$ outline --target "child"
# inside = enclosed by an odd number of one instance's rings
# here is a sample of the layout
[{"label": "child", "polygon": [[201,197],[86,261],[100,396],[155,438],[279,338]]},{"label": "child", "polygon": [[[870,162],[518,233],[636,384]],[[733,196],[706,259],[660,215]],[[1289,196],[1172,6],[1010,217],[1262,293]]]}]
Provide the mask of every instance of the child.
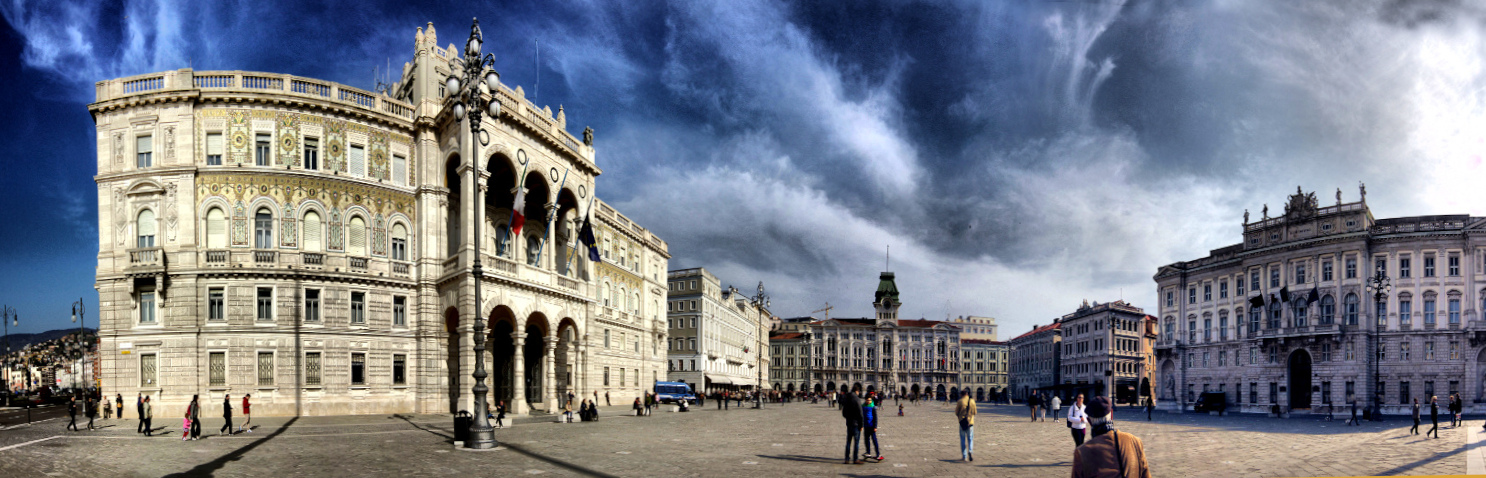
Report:
[{"label": "child", "polygon": [[904,416],[904,410],[903,406],[900,402],[898,408],[898,416]]},{"label": "child", "polygon": [[872,457],[874,446],[877,451],[875,458],[880,462],[884,460],[882,453],[881,446],[876,435],[877,421],[877,409],[875,405],[875,399],[868,397],[863,406],[863,416],[864,434],[862,440],[866,457]]}]

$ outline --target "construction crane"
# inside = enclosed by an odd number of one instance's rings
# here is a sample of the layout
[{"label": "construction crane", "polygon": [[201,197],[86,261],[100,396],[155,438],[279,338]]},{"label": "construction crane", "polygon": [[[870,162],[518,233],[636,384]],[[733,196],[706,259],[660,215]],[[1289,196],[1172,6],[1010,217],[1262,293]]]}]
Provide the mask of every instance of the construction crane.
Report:
[{"label": "construction crane", "polygon": [[830,311],[834,308],[827,302],[825,303],[826,307],[825,308],[814,310],[809,313],[813,315],[813,314],[821,312],[825,312],[825,320],[830,320]]}]

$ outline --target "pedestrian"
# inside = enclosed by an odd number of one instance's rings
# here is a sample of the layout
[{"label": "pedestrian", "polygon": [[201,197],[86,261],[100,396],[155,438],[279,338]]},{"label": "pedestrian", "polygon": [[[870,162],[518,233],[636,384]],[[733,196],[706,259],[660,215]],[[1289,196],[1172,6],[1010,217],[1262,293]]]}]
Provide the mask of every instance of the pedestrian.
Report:
[{"label": "pedestrian", "polygon": [[1059,397],[1055,394],[1051,399],[1050,404],[1050,408],[1051,414],[1056,423],[1058,419],[1057,416],[1061,406],[1061,401]]},{"label": "pedestrian", "polygon": [[112,401],[105,399],[103,402],[103,419],[107,420],[112,418]]},{"label": "pedestrian", "polygon": [[846,427],[847,442],[844,449],[845,457],[843,464],[864,464],[859,456],[861,432],[864,424],[861,405],[856,396],[860,391],[860,386],[852,388],[851,393],[842,394],[837,398]]},{"label": "pedestrian", "polygon": [[121,394],[116,394],[116,401],[117,419],[124,419],[123,413],[123,409],[124,403]]},{"label": "pedestrian", "polygon": [[[883,452],[877,437],[876,431],[878,424],[878,409],[875,397],[869,397],[863,406],[863,417],[864,435],[862,439],[864,443],[865,452],[864,457],[874,457],[879,462],[884,460]],[[874,448],[876,451],[875,456],[873,452]]]},{"label": "pedestrian", "polygon": [[69,399],[67,410],[70,421],[64,430],[78,431],[76,423],[76,416],[78,407],[77,398],[74,396]]},{"label": "pedestrian", "polygon": [[88,396],[85,400],[85,407],[84,414],[88,421],[87,427],[90,431],[94,430],[94,419],[97,415],[97,405],[92,396]]},{"label": "pedestrian", "polygon": [[1438,439],[1438,413],[1439,409],[1437,401],[1437,396],[1431,396],[1430,403],[1432,426],[1431,430],[1425,433],[1425,437],[1433,433],[1434,437]]},{"label": "pedestrian", "polygon": [[145,433],[145,424],[143,419],[144,415],[144,398],[141,392],[137,397],[137,416],[140,417],[140,421],[137,427],[137,433]]},{"label": "pedestrian", "polygon": [[606,403],[606,406],[612,406],[612,404],[610,400],[610,395],[609,391],[606,390],[604,394],[604,398]]},{"label": "pedestrian", "polygon": [[[497,428],[504,428],[503,422],[506,414],[506,408],[503,400],[497,402],[496,411],[496,424]],[[572,395],[570,392],[568,401],[564,407],[564,414],[567,418],[567,422],[571,422],[572,414],[571,408],[572,402]]]},{"label": "pedestrian", "polygon": [[1036,423],[1037,419],[1037,395],[1033,394],[1027,397],[1027,402],[1031,416],[1031,421]]},{"label": "pedestrian", "polygon": [[570,406],[574,401],[575,397],[572,391],[567,392],[567,402],[568,402]]},{"label": "pedestrian", "polygon": [[[244,431],[251,433],[252,429],[249,425],[251,420],[250,405],[250,400],[251,394],[245,394],[242,400],[242,409],[241,409],[244,420],[243,424],[239,428],[239,433]],[[488,411],[488,401],[487,403],[487,413]]]},{"label": "pedestrian", "polygon": [[152,424],[153,410],[149,397],[144,397],[142,402],[141,413],[141,421],[143,425],[145,436],[152,436]]},{"label": "pedestrian", "polygon": [[974,431],[974,424],[977,413],[977,404],[971,399],[968,391],[962,391],[960,399],[956,402],[955,415],[959,421],[960,447],[963,461],[973,461]]},{"label": "pedestrian", "polygon": [[1418,430],[1420,423],[1420,405],[1418,399],[1414,397],[1412,407],[1413,426],[1410,430],[1410,433],[1414,435],[1419,435]]},{"label": "pedestrian", "polygon": [[230,398],[230,394],[224,395],[223,410],[224,425],[219,431],[219,435],[226,435],[231,434],[233,430],[232,417],[232,411]]},{"label": "pedestrian", "polygon": [[898,416],[904,416],[904,409],[903,405],[900,403],[896,406],[898,406]]},{"label": "pedestrian", "polygon": [[642,401],[640,397],[636,397],[634,401],[632,406],[634,413],[636,417],[643,416],[643,407]]},{"label": "pedestrian", "polygon": [[192,415],[192,410],[196,405],[196,401],[194,400],[188,404],[183,417],[182,428],[183,431],[182,436],[182,441],[186,441],[190,439],[192,427],[191,419]]},{"label": "pedestrian", "polygon": [[717,409],[720,410],[724,409],[725,404],[726,400],[722,396],[721,392],[714,392],[713,397],[716,404]]},{"label": "pedestrian", "polygon": [[1112,406],[1106,397],[1100,396],[1092,399],[1085,409],[1093,438],[1074,450],[1071,478],[1088,478],[1112,476],[1122,477],[1149,478],[1151,475],[1145,455],[1142,441],[1133,435],[1117,431],[1114,427],[1112,416]]},{"label": "pedestrian", "polygon": [[1152,417],[1154,406],[1154,397],[1147,397],[1146,402],[1146,408],[1148,421],[1152,421]]},{"label": "pedestrian", "polygon": [[1067,415],[1067,423],[1074,441],[1076,447],[1081,446],[1085,441],[1087,430],[1088,418],[1083,394],[1078,394]]},{"label": "pedestrian", "polygon": [[199,400],[199,395],[193,395],[190,410],[191,408],[191,413],[190,417],[191,421],[191,440],[199,440],[202,428],[201,419],[201,403]]},{"label": "pedestrian", "polygon": [[1463,421],[1461,416],[1463,411],[1463,402],[1458,393],[1452,394],[1452,404],[1451,411],[1453,415],[1452,428],[1463,425]]},{"label": "pedestrian", "polygon": [[1360,422],[1358,420],[1358,403],[1355,397],[1351,400],[1351,416],[1350,420],[1348,424],[1349,426],[1353,425],[1360,426]]}]

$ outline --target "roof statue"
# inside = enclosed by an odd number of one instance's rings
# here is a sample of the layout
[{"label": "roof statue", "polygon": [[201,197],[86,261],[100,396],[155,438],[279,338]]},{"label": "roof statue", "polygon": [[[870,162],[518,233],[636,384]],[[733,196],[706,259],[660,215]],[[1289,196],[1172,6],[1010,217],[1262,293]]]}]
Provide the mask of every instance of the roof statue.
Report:
[{"label": "roof statue", "polygon": [[1285,207],[1285,217],[1292,219],[1303,219],[1315,216],[1318,209],[1318,201],[1314,192],[1308,193],[1303,192],[1299,186],[1297,186],[1297,192],[1289,198],[1288,202]]},{"label": "roof statue", "polygon": [[1250,215],[1249,211],[1246,208],[1244,211],[1243,220],[1244,224],[1245,224],[1249,223]]}]

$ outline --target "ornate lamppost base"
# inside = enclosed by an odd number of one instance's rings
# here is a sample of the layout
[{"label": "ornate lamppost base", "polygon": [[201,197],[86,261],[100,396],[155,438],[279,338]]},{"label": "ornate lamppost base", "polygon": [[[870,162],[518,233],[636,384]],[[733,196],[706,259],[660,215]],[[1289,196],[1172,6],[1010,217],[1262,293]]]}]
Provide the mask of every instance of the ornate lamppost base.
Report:
[{"label": "ornate lamppost base", "polygon": [[469,440],[464,443],[466,448],[477,449],[490,449],[495,448],[498,444],[494,436],[493,428],[487,427],[483,429],[471,429]]}]

